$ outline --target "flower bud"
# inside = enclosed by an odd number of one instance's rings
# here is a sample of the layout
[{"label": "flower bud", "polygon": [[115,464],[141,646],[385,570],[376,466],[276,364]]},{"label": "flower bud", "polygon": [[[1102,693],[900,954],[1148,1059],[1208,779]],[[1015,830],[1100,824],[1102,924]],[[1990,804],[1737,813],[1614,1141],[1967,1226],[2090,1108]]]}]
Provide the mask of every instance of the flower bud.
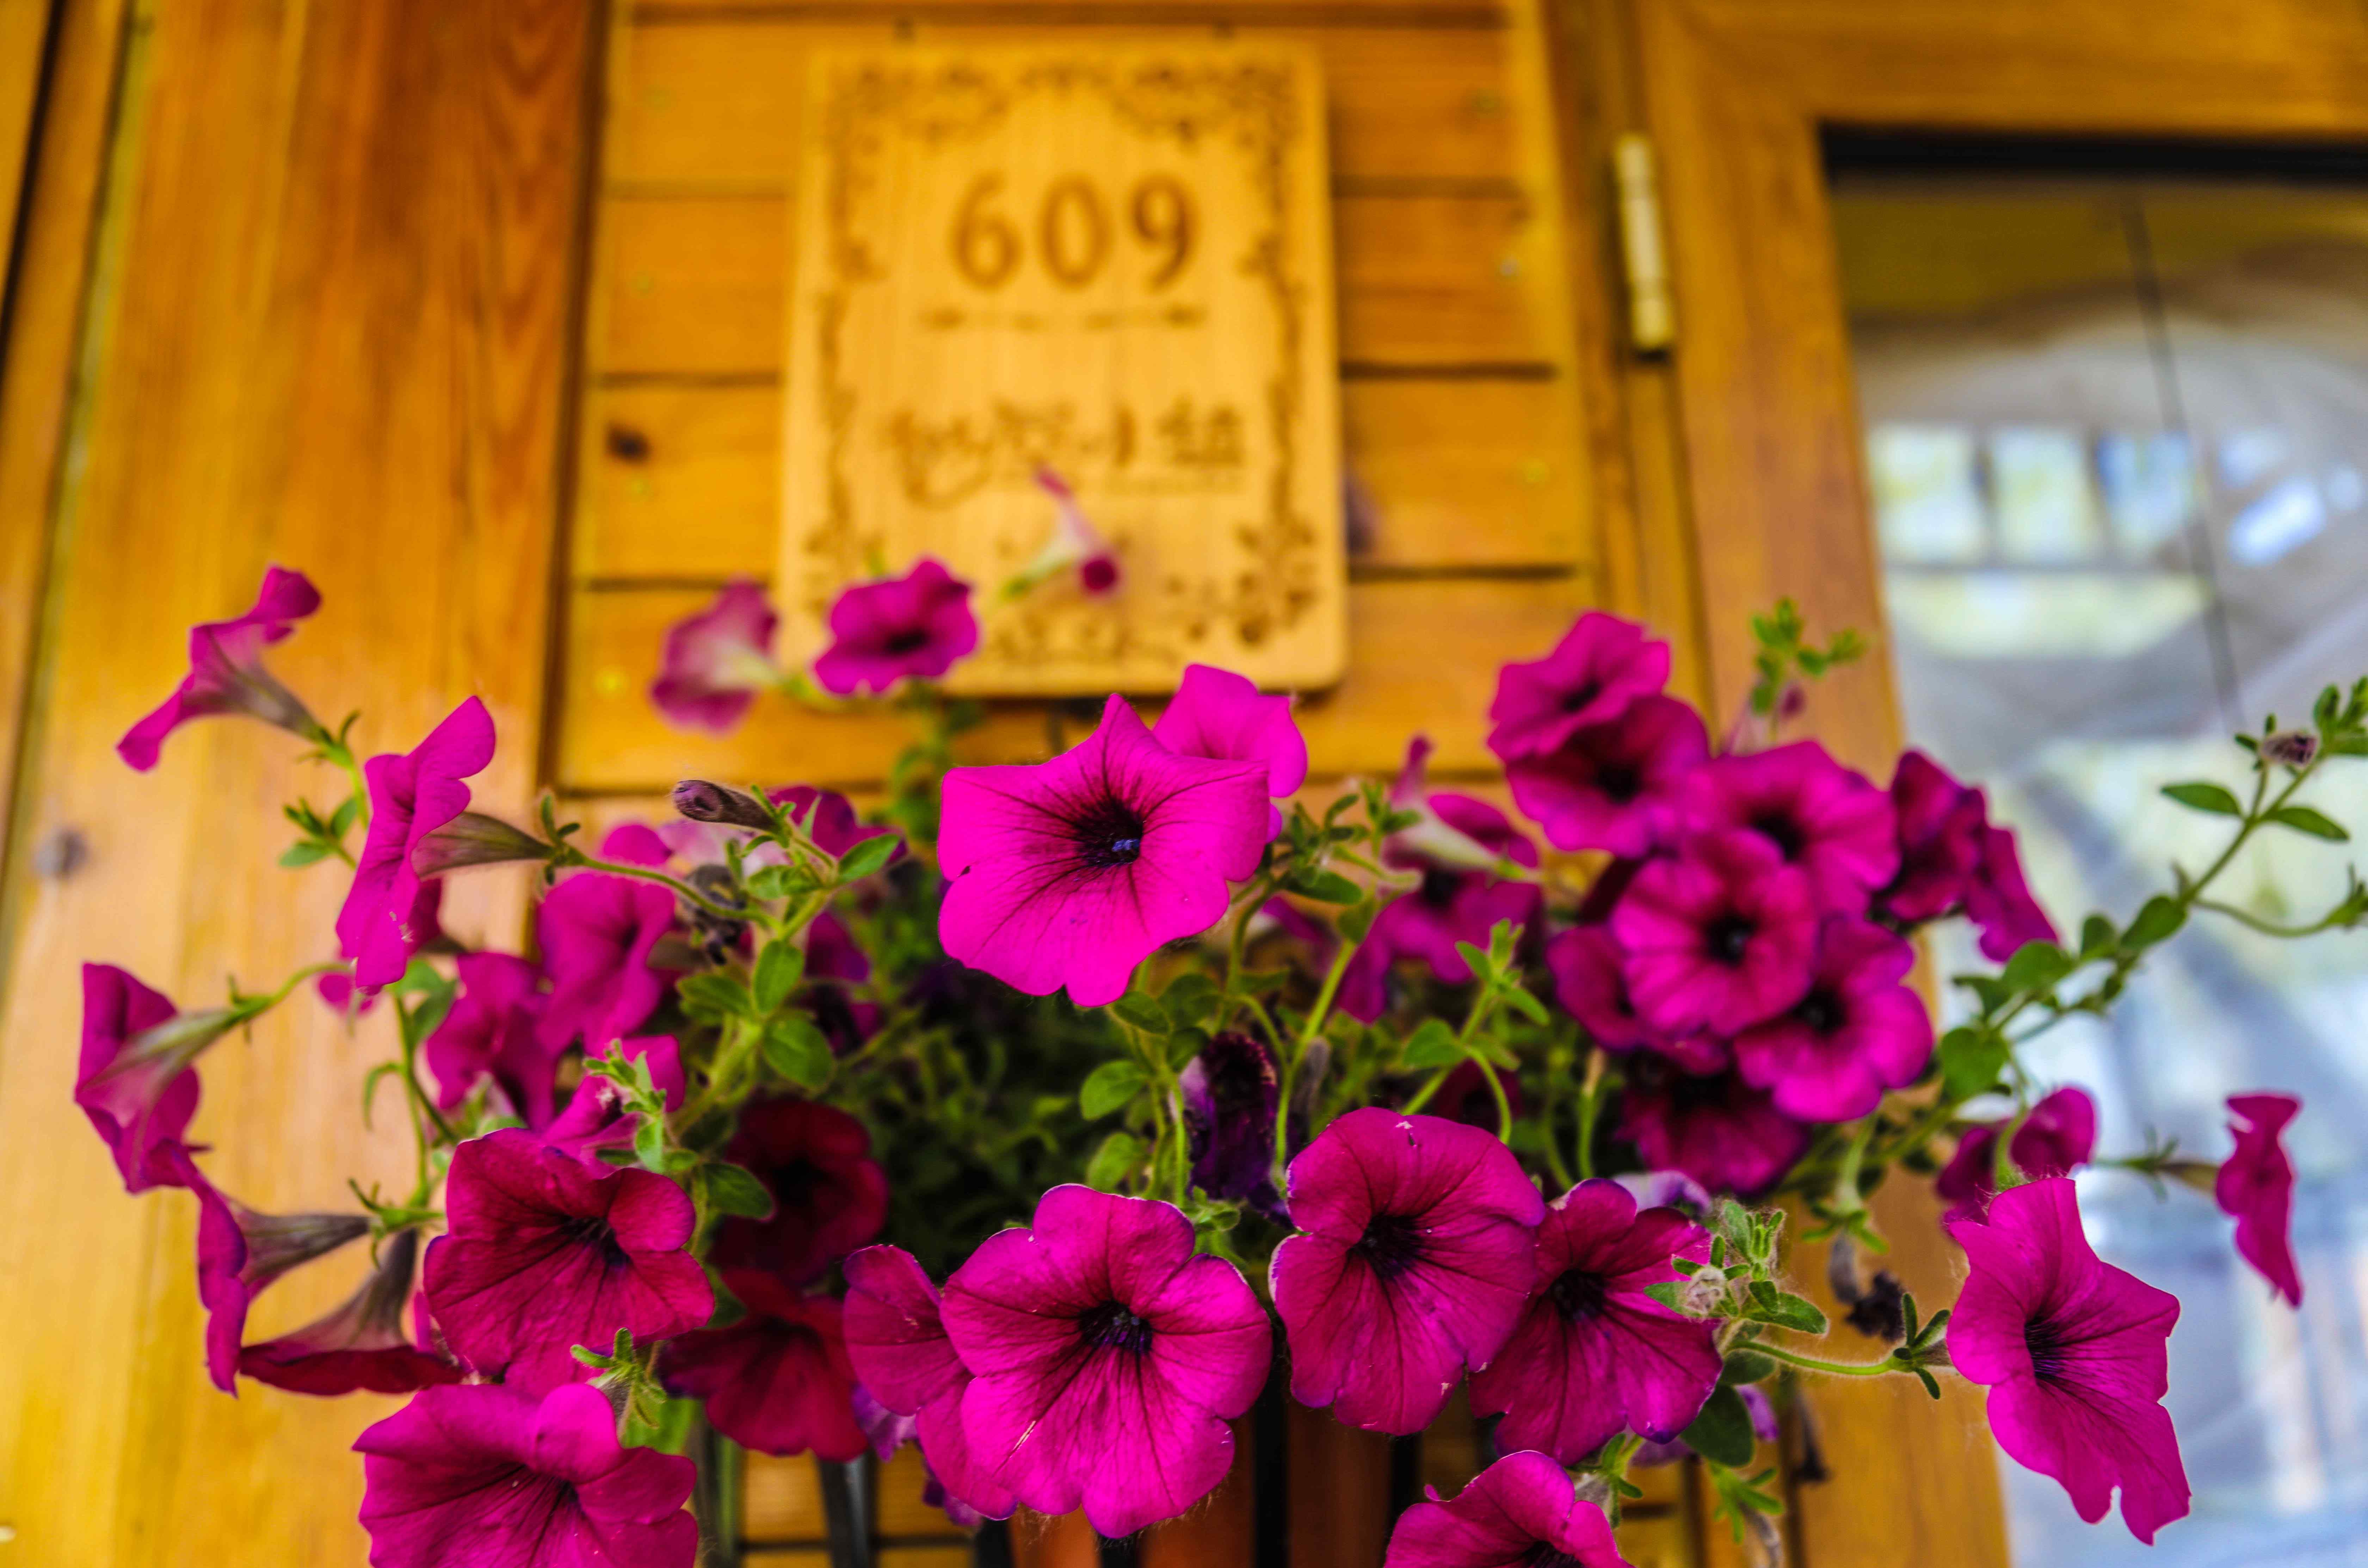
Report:
[{"label": "flower bud", "polygon": [[2303,731],[2278,731],[2268,735],[2260,742],[2260,754],[2265,762],[2300,768],[2309,765],[2317,756],[2319,744],[2317,734]]},{"label": "flower bud", "polygon": [[499,863],[549,858],[552,848],[521,830],[491,815],[464,811],[448,823],[424,835],[413,847],[409,860],[414,873],[424,879],[463,868]]},{"label": "flower bud", "polygon": [[694,779],[678,782],[671,795],[672,805],[681,816],[692,821],[762,830],[771,830],[775,821],[764,803],[752,795],[711,782]]}]

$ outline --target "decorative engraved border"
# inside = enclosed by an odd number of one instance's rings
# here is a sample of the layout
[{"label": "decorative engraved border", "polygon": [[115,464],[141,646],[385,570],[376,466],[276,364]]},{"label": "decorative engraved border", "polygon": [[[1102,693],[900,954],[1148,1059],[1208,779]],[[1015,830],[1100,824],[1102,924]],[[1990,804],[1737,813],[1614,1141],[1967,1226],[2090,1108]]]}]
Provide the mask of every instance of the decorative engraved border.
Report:
[{"label": "decorative engraved border", "polygon": [[[1039,94],[1099,93],[1120,119],[1148,135],[1186,142],[1229,134],[1247,158],[1266,220],[1236,266],[1263,283],[1276,320],[1276,369],[1267,386],[1267,415],[1275,449],[1263,515],[1235,528],[1235,540],[1250,556],[1230,583],[1171,574],[1158,586],[1168,602],[1161,615],[1120,617],[1110,628],[1111,644],[1079,653],[1111,661],[1157,652],[1141,640],[1171,630],[1196,644],[1224,625],[1245,649],[1293,629],[1320,597],[1322,533],[1295,505],[1304,406],[1301,381],[1308,289],[1295,275],[1289,227],[1290,159],[1304,132],[1292,68],[1279,62],[1247,59],[1182,65],[1150,59],[1123,64],[1069,60],[1026,64],[1008,76],[966,62],[905,64],[867,61],[833,71],[820,117],[829,285],[813,296],[826,488],[820,518],[803,539],[805,606],[817,618],[844,584],[866,574],[885,549],[880,534],[860,529],[844,468],[860,398],[847,376],[843,335],[855,291],[886,276],[859,231],[860,210],[878,184],[872,167],[892,135],[941,144],[978,140],[999,127],[1018,103]],[[1008,618],[985,652],[1021,665],[1048,661],[1045,628],[1037,615]]]}]

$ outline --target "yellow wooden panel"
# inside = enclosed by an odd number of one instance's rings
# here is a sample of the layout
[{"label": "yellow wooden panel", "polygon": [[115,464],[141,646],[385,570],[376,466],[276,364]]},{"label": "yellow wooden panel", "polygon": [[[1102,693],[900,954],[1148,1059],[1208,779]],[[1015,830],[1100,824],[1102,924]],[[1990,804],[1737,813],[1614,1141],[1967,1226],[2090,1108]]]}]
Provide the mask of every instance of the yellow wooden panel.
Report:
[{"label": "yellow wooden panel", "polygon": [[[1565,364],[1570,357],[1556,237],[1537,222],[1531,202],[1514,195],[1352,196],[1333,201],[1342,360],[1360,367]],[[778,373],[785,358],[782,314],[789,218],[784,201],[766,197],[619,196],[598,204],[603,257],[595,301],[590,367],[599,376],[748,376]]]},{"label": "yellow wooden panel", "polygon": [[922,1500],[928,1476],[917,1444],[905,1444],[889,1460],[875,1471],[874,1516],[876,1533],[889,1537],[920,1537],[951,1533],[955,1530],[943,1508]]},{"label": "yellow wooden panel", "polygon": [[[793,180],[798,106],[808,52],[819,47],[899,42],[957,45],[1045,38],[1045,30],[934,26],[908,27],[885,19],[871,27],[822,27],[783,18],[744,20],[721,17],[701,23],[630,27],[616,38],[619,58],[604,152],[604,178],[610,184],[684,191],[723,189],[785,191]],[[1545,106],[1519,100],[1508,82],[1507,34],[1495,28],[1250,28],[1233,35],[1246,43],[1304,42],[1318,50],[1324,72],[1334,176],[1343,179],[1514,180],[1517,114],[1543,114]],[[1094,28],[1065,35],[1086,47],[1117,46],[1143,40],[1132,29]]]},{"label": "yellow wooden panel", "polygon": [[[899,16],[960,18],[964,13],[1024,11],[1030,26],[1108,23],[1115,17],[1178,25],[1226,26],[1238,22],[1254,25],[1279,13],[1363,23],[1376,17],[1403,17],[1411,26],[1483,28],[1505,26],[1505,13],[1494,0],[898,0],[894,8]],[[780,0],[629,0],[632,16],[667,25],[696,25],[742,12],[764,17],[792,9],[801,18],[844,22],[876,16],[885,0],[798,0],[793,7]]]},{"label": "yellow wooden panel", "polygon": [[573,569],[579,577],[688,579],[770,574],[779,546],[781,441],[780,389],[765,386],[632,386],[586,389],[583,401],[581,476],[576,501]]},{"label": "yellow wooden panel", "polygon": [[877,1568],[970,1568],[973,1561],[971,1548],[965,1540],[940,1545],[912,1545],[881,1548],[873,1559]]},{"label": "yellow wooden panel", "polygon": [[1692,1529],[1682,1513],[1646,1511],[1624,1517],[1617,1536],[1622,1556],[1634,1568],[1696,1568]]},{"label": "yellow wooden panel", "polygon": [[747,1568],[830,1568],[831,1559],[825,1551],[802,1550],[771,1551],[757,1550],[748,1551],[737,1560]]},{"label": "yellow wooden panel", "polygon": [[742,1531],[752,1541],[822,1540],[828,1534],[815,1463],[810,1453],[780,1458],[752,1452],[746,1454]]}]

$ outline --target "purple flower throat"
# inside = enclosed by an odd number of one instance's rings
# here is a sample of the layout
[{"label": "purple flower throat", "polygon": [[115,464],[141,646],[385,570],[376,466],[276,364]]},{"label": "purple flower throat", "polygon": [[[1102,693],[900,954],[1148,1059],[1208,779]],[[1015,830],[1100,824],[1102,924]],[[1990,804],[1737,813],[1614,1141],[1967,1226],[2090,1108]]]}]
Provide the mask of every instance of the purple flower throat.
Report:
[{"label": "purple flower throat", "polygon": [[1794,1017],[1806,1028],[1818,1034],[1830,1034],[1839,1029],[1846,1021],[1846,1012],[1839,1000],[1824,987],[1814,988],[1794,1009]]},{"label": "purple flower throat", "polygon": [[1586,1568],[1580,1560],[1560,1550],[1551,1542],[1542,1540],[1534,1543],[1519,1561],[1520,1568]]},{"label": "purple flower throat", "polygon": [[1607,1302],[1606,1284],[1601,1276],[1583,1269],[1571,1268],[1559,1275],[1547,1289],[1554,1306],[1565,1323],[1577,1324],[1601,1316]]},{"label": "purple flower throat", "polygon": [[1577,713],[1596,700],[1602,693],[1602,683],[1596,679],[1588,679],[1581,682],[1564,694],[1559,706],[1562,712],[1567,714]]},{"label": "purple flower throat", "polygon": [[892,656],[904,656],[916,653],[928,646],[930,641],[930,632],[926,627],[908,625],[894,631],[882,642],[880,652]]},{"label": "purple flower throat", "polygon": [[1099,869],[1128,865],[1141,857],[1145,824],[1138,812],[1115,796],[1106,795],[1086,805],[1072,822],[1072,834],[1085,865]]},{"label": "purple flower throat", "polygon": [[1116,1301],[1108,1301],[1081,1314],[1078,1320],[1079,1336],[1089,1348],[1116,1350],[1138,1357],[1148,1353],[1154,1334],[1150,1323]]},{"label": "purple flower throat", "polygon": [[1800,825],[1789,813],[1780,811],[1771,811],[1753,817],[1748,825],[1776,846],[1786,863],[1796,861],[1806,846],[1807,836]]},{"label": "purple flower throat", "polygon": [[1726,914],[1709,923],[1703,932],[1703,947],[1706,953],[1714,961],[1732,967],[1741,966],[1757,929],[1756,923],[1741,915]]},{"label": "purple flower throat", "polygon": [[1405,1274],[1423,1259],[1419,1228],[1409,1217],[1384,1212],[1372,1215],[1361,1237],[1349,1249],[1360,1257],[1385,1281]]},{"label": "purple flower throat", "polygon": [[616,1231],[605,1218],[596,1215],[570,1216],[559,1228],[569,1239],[585,1247],[598,1247],[604,1266],[612,1271],[631,1267],[631,1258],[620,1242]]},{"label": "purple flower throat", "polygon": [[2032,1360],[2034,1375],[2042,1381],[2052,1383],[2060,1381],[2070,1364],[2071,1358],[2060,1330],[2053,1320],[2045,1317],[2033,1317],[2024,1326],[2024,1340]]}]

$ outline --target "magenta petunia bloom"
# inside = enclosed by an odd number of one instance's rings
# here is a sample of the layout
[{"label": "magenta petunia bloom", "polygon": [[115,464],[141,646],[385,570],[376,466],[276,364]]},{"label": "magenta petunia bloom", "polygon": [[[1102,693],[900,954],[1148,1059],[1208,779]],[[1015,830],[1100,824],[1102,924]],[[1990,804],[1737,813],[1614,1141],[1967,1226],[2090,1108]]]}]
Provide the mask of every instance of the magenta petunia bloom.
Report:
[{"label": "magenta petunia bloom", "polygon": [[1808,873],[1825,912],[1862,913],[1872,892],[1890,882],[1897,869],[1899,854],[1896,814],[1890,798],[1863,777],[1834,761],[1819,742],[1804,740],[1761,752],[1722,756],[1688,776],[1683,791],[1683,813],[1690,827],[1704,832],[1749,831],[1768,841],[1786,862]]},{"label": "magenta petunia bloom", "polygon": [[951,882],[940,908],[939,935],[947,955],[1033,995],[1065,988],[1079,1006],[1104,1006],[1123,994],[1136,965],[1164,943],[1201,933],[1224,916],[1230,883],[1252,875],[1265,848],[1269,811],[1267,765],[1178,756],[1155,741],[1125,701],[1113,694],[1093,735],[1043,765],[951,768],[943,780],[939,859]]},{"label": "magenta petunia bloom", "polygon": [[1255,1210],[1280,1223],[1287,1220],[1271,1177],[1276,1151],[1275,1125],[1281,1104],[1279,1072],[1272,1051],[1261,1040],[1240,1031],[1224,1030],[1213,1036],[1178,1074],[1193,1185],[1213,1199],[1245,1200]]},{"label": "magenta petunia bloom", "polygon": [[1098,1533],[1115,1539],[1182,1513],[1213,1489],[1230,1467],[1234,1444],[1227,1424],[1255,1403],[1270,1369],[1270,1332],[1265,1310],[1232,1263],[1195,1252],[1192,1224],[1172,1205],[1069,1185],[1053,1187],[1039,1201],[1030,1228],[991,1235],[948,1280],[941,1303],[944,1326],[972,1381],[962,1395],[962,1422],[977,1458],[996,1467],[1021,1504],[1052,1515],[1081,1507]]},{"label": "magenta petunia bloom", "polygon": [[1679,1036],[1704,1028],[1727,1037],[1792,1007],[1808,992],[1819,913],[1813,885],[1805,871],[1784,863],[1777,850],[1758,834],[1728,832],[1694,838],[1674,858],[1651,861],[1638,871],[1611,915],[1611,930],[1624,953],[1628,992],[1636,1013],[1659,1029]]},{"label": "magenta petunia bloom", "polygon": [[374,988],[400,980],[413,954],[428,937],[413,916],[423,892],[423,879],[413,865],[413,852],[427,835],[460,815],[469,805],[472,792],[462,780],[486,767],[495,754],[494,722],[480,699],[472,697],[454,710],[409,754],[375,756],[363,766],[372,812],[352,884],[336,924],[342,953],[352,960],[355,983]]},{"label": "magenta petunia bloom", "polygon": [[216,1387],[234,1393],[245,1318],[253,1298],[286,1273],[368,1233],[370,1220],[359,1214],[270,1215],[257,1212],[220,1192],[202,1176],[186,1151],[176,1151],[169,1157],[180,1165],[178,1185],[191,1188],[200,1202],[197,1241],[199,1298],[209,1312],[206,1344],[208,1369]]},{"label": "magenta petunia bloom", "polygon": [[1637,699],[1660,693],[1669,676],[1669,644],[1647,639],[1643,627],[1598,611],[1584,614],[1544,659],[1502,665],[1489,715],[1493,726],[1486,744],[1505,762],[1557,751],[1579,730],[1616,720]]},{"label": "magenta petunia bloom", "polygon": [[1653,1440],[1669,1440],[1691,1422],[1718,1381],[1722,1367],[1713,1324],[1686,1317],[1653,1300],[1644,1288],[1681,1278],[1669,1261],[1676,1256],[1706,1262],[1710,1233],[1673,1209],[1645,1210],[1619,1183],[1585,1180],[1548,1206],[1535,1242],[1539,1283],[1520,1323],[1495,1359],[1471,1381],[1474,1415],[1504,1416],[1496,1437],[1500,1448],[1537,1449],[1575,1466],[1623,1428]]},{"label": "magenta petunia bloom", "polygon": [[1015,585],[1024,590],[1060,574],[1074,569],[1077,589],[1090,598],[1105,597],[1116,592],[1122,584],[1122,567],[1114,549],[1087,517],[1071,486],[1053,469],[1040,464],[1034,475],[1037,486],[1055,503],[1055,524],[1038,552],[1015,578]]},{"label": "magenta petunia bloom", "polygon": [[1459,871],[1430,865],[1416,888],[1383,905],[1344,974],[1338,1000],[1342,1012],[1369,1023],[1387,1009],[1387,980],[1392,964],[1403,958],[1420,959],[1442,983],[1462,984],[1472,981],[1472,970],[1456,944],[1464,942],[1485,949],[1497,923],[1508,921],[1521,927],[1523,946],[1533,952],[1539,946],[1543,925],[1543,894],[1536,885],[1497,879],[1484,871]]},{"label": "magenta petunia bloom", "polygon": [[1328,1126],[1290,1165],[1285,1200],[1300,1232],[1279,1244],[1269,1271],[1274,1302],[1288,1335],[1294,1397],[1354,1426],[1399,1434],[1419,1431],[1435,1416],[1459,1376],[1489,1364],[1518,1323],[1536,1279],[1534,1233],[1544,1212],[1543,1200],[1511,1153],[1491,1134],[1443,1119],[1367,1108],[1349,1112]]},{"label": "magenta petunia bloom", "polygon": [[935,558],[922,558],[903,576],[854,585],[843,590],[827,613],[832,643],[813,664],[814,678],[826,690],[838,696],[884,692],[905,677],[932,679],[941,676],[978,646],[979,627],[970,603],[971,584],[952,576]]},{"label": "magenta petunia bloom", "polygon": [[712,606],[670,626],[665,633],[660,670],[648,689],[652,702],[669,722],[680,728],[726,733],[744,718],[757,693],[780,684],[783,676],[771,652],[779,619],[758,584],[746,578],[727,583]]},{"label": "magenta petunia bloom", "polygon": [[200,1090],[193,1062],[236,1021],[227,1008],[180,1015],[171,1001],[115,965],[85,963],[83,967],[84,1015],[74,1100],[109,1149],[129,1193],[181,1184],[185,1133],[198,1106]]},{"label": "magenta petunia bloom", "polygon": [[461,953],[455,961],[460,992],[449,1011],[423,1044],[424,1056],[438,1083],[438,1107],[447,1111],[459,1107],[481,1083],[489,1079],[508,1110],[531,1128],[544,1127],[553,1117],[558,1050],[542,1042],[537,1032],[548,997],[541,991],[541,971],[523,959],[494,951]]},{"label": "magenta petunia bloom", "polygon": [[[603,1149],[631,1149],[641,1116],[622,1110],[623,1092],[613,1078],[587,1072],[573,1091],[564,1108],[541,1131],[545,1143],[607,1168],[599,1154]],[[628,1062],[641,1060],[648,1065],[654,1088],[663,1096],[668,1112],[681,1108],[687,1084],[677,1041],[670,1035],[620,1039],[614,1049]]]},{"label": "magenta petunia bloom", "polygon": [[317,975],[313,983],[316,995],[333,1011],[350,1019],[366,1015],[374,1006],[379,995],[378,990],[356,987],[349,973],[339,970]]},{"label": "magenta petunia bloom", "polygon": [[322,736],[322,728],[298,699],[276,679],[261,662],[262,650],[291,634],[295,623],[317,611],[321,601],[318,592],[304,575],[274,565],[268,568],[254,607],[233,620],[192,625],[188,634],[188,672],[160,706],[134,724],[117,744],[118,756],[133,769],[145,772],[155,766],[163,740],[182,723],[199,718],[233,713],[245,714],[309,740]]},{"label": "magenta petunia bloom", "polygon": [[[2014,1136],[2009,1153],[2018,1169],[2029,1179],[2065,1176],[2091,1158],[2096,1138],[2096,1108],[2090,1097],[2078,1087],[2067,1086],[2052,1092],[2035,1104]],[[1960,1136],[1954,1153],[1934,1180],[1935,1194],[1950,1203],[1949,1220],[1979,1219],[1997,1189],[1995,1157],[1998,1127],[1986,1125],[1969,1128]]]},{"label": "magenta petunia bloom", "polygon": [[[1151,729],[1152,739],[1178,756],[1224,761],[1263,763],[1267,768],[1267,793],[1272,800],[1289,796],[1304,784],[1309,766],[1305,743],[1292,717],[1290,697],[1262,695],[1248,678],[1213,666],[1196,664],[1187,667],[1174,698]],[[1281,831],[1281,812],[1270,806],[1269,835]]]},{"label": "magenta petunia bloom", "polygon": [[1882,906],[1897,920],[1915,924],[1937,918],[1961,906],[1982,858],[1987,807],[1981,792],[1959,782],[1922,752],[1910,749],[1899,756],[1890,791],[1896,823],[1899,863],[1896,879],[1881,896]]},{"label": "magenta petunia bloom", "polygon": [[1597,1504],[1578,1498],[1571,1477],[1551,1457],[1534,1450],[1508,1453],[1480,1473],[1452,1500],[1440,1500],[1435,1488],[1399,1517],[1386,1550],[1383,1568],[1627,1568],[1607,1518]]},{"label": "magenta petunia bloom", "polygon": [[1606,926],[1580,926],[1558,933],[1546,944],[1545,961],[1554,979],[1556,1000],[1584,1027],[1594,1042],[1609,1051],[1621,1051],[1652,1044],[1664,1038],[1662,1032],[1637,1016],[1627,994],[1620,949]]},{"label": "magenta petunia bloom", "polygon": [[1752,1088],[1731,1072],[1702,1077],[1665,1071],[1638,1076],[1624,1093],[1620,1133],[1638,1150],[1646,1166],[1680,1171],[1713,1192],[1749,1196],[1764,1190],[1782,1176],[1807,1146],[1808,1130],[1778,1110],[1769,1094]]},{"label": "magenta petunia bloom", "polygon": [[2300,1100],[2283,1094],[2260,1093],[2230,1096],[2226,1103],[2234,1119],[2228,1127],[2237,1145],[2217,1174],[2214,1187],[2216,1205],[2236,1220],[2235,1248],[2292,1306],[2300,1307],[2303,1290],[2289,1235],[2295,1172],[2281,1142],[2283,1131],[2301,1109]]},{"label": "magenta petunia bloom", "polygon": [[729,1217],[717,1229],[712,1261],[728,1274],[747,1269],[798,1285],[817,1278],[845,1255],[872,1240],[886,1219],[888,1189],[885,1173],[871,1154],[870,1137],[861,1124],[840,1109],[786,1096],[753,1104],[746,1108],[724,1157],[754,1173],[776,1197],[776,1210],[765,1220]]},{"label": "magenta petunia bloom", "polygon": [[402,1393],[462,1380],[462,1369],[404,1331],[404,1309],[411,1302],[420,1240],[416,1230],[404,1230],[385,1240],[378,1264],[354,1296],[322,1318],[273,1340],[244,1346],[239,1352],[237,1371],[252,1380],[291,1392],[327,1396],[357,1392]]},{"label": "magenta petunia bloom", "polygon": [[1733,1042],[1736,1069],[1747,1084],[1771,1091],[1777,1109],[1801,1120],[1832,1122],[1854,1119],[1873,1111],[1885,1091],[1913,1083],[1930,1058],[1933,1042],[1931,1021],[1921,996],[1904,983],[1915,961],[1907,941],[1861,918],[1830,915],[1821,931],[1809,991],[1790,1011],[1742,1032]]},{"label": "magenta petunia bloom", "polygon": [[570,1352],[577,1345],[606,1352],[620,1328],[642,1339],[662,1338],[705,1324],[714,1305],[705,1271],[686,1251],[695,1222],[691,1200],[675,1181],[640,1169],[598,1170],[515,1128],[463,1142],[454,1153],[445,1194],[448,1232],[428,1248],[425,1269],[427,1295],[438,1324],[455,1351],[473,1368],[537,1388],[593,1376]]},{"label": "magenta petunia bloom", "polygon": [[537,1028],[541,1044],[556,1052],[580,1039],[588,1051],[604,1055],[610,1042],[632,1032],[656,1006],[671,984],[668,977],[650,965],[652,951],[675,924],[675,895],[666,887],[640,880],[586,872],[565,877],[545,896],[537,915],[537,935],[552,988]]},{"label": "magenta petunia bloom", "polygon": [[1966,1253],[1971,1270],[1952,1314],[1946,1337],[1952,1363],[1968,1381],[1989,1387],[1987,1415],[1998,1445],[2019,1462],[2062,1483],[2085,1522],[2100,1520],[2120,1486],[2123,1519],[2136,1538],[2151,1544],[2159,1527],[2188,1513],[2190,1492],[2170,1417],[2159,1403],[2168,1388],[2167,1341],[2180,1310],[2177,1299],[2099,1259],[2083,1234],[2072,1181],[2055,1176],[2003,1192],[1991,1203],[1987,1222],[1952,1219],[1948,1231]]},{"label": "magenta petunia bloom", "polygon": [[763,1276],[736,1277],[732,1287],[749,1312],[726,1328],[699,1330],[667,1342],[662,1353],[660,1371],[669,1392],[703,1400],[707,1417],[718,1431],[745,1447],[780,1457],[812,1450],[821,1460],[842,1462],[856,1459],[871,1445],[853,1408],[854,1378],[843,1335],[840,1301],[827,1297],[806,1296]]},{"label": "magenta petunia bloom", "polygon": [[1990,825],[1983,831],[1980,858],[1965,892],[1965,915],[1981,930],[1980,951],[1993,961],[2004,962],[2029,941],[2057,941],[2057,930],[2028,888],[2020,860],[2013,831]]},{"label": "magenta petunia bloom", "polygon": [[890,1410],[916,1419],[916,1435],[929,1470],[951,1500],[984,1517],[1008,1518],[1019,1505],[996,1467],[974,1453],[962,1420],[962,1403],[973,1376],[957,1353],[943,1324],[941,1297],[915,1259],[898,1248],[882,1245],[865,1248],[846,1259],[847,1295],[842,1324],[849,1357],[861,1386]]},{"label": "magenta petunia bloom", "polygon": [[647,1448],[622,1448],[608,1399],[588,1386],[561,1386],[538,1397],[512,1386],[472,1385],[426,1389],[400,1411],[367,1429],[353,1445],[365,1458],[366,1494],[359,1517],[371,1536],[371,1568],[691,1568],[698,1549],[699,1525],[685,1508],[696,1476],[692,1460]]},{"label": "magenta petunia bloom", "polygon": [[1708,736],[1702,720],[1691,706],[1675,699],[1656,695],[1638,698],[1612,721],[1577,731],[1552,751],[1517,756],[1507,762],[1506,779],[1519,808],[1537,823],[1549,842],[1562,850],[1603,849],[1621,856],[1642,856],[1668,842],[1679,821],[1678,805],[1684,781],[1709,758]]},{"label": "magenta petunia bloom", "polygon": [[1475,797],[1451,791],[1429,792],[1427,786],[1427,761],[1434,746],[1426,734],[1410,737],[1400,770],[1387,796],[1391,807],[1415,815],[1416,823],[1392,835],[1384,847],[1384,860],[1392,866],[1411,869],[1439,868],[1494,870],[1504,859],[1532,869],[1541,864],[1538,847],[1497,806]]}]

